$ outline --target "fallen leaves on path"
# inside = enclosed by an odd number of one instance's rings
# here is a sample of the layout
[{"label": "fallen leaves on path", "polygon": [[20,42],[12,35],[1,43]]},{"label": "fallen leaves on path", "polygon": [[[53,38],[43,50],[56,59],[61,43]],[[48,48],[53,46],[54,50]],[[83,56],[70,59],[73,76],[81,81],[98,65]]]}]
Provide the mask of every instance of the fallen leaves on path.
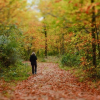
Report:
[{"label": "fallen leaves on path", "polygon": [[76,78],[72,75],[71,76],[70,71],[66,71],[59,68],[57,64],[53,63],[38,63],[38,71],[36,75],[31,75],[28,79],[21,82],[16,86],[15,91],[13,95],[10,99],[6,99],[9,100],[100,100],[100,92],[93,88],[90,88],[87,84],[86,82],[80,83],[82,82],[78,82]]}]

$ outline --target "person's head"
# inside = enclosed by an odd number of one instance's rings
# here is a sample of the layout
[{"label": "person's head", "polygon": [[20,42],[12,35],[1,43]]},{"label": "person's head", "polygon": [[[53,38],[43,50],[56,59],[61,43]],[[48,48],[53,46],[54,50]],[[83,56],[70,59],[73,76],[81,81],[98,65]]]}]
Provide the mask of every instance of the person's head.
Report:
[{"label": "person's head", "polygon": [[32,55],[35,55],[35,52],[32,52]]}]

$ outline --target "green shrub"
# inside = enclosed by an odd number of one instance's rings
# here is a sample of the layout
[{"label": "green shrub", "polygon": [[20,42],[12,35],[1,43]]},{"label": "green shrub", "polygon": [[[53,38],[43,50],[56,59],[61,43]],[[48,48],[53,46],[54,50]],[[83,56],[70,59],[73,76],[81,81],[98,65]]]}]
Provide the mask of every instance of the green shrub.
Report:
[{"label": "green shrub", "polygon": [[31,72],[29,71],[31,71],[31,67],[29,66],[27,65],[29,64],[24,63],[26,64],[24,64],[20,62],[21,63],[17,63],[16,66],[9,66],[9,68],[4,68],[3,66],[2,71],[0,74],[0,77],[4,79],[6,81],[11,81],[12,80],[19,81],[27,79],[27,77],[29,77]]},{"label": "green shrub", "polygon": [[79,65],[81,61],[80,60],[80,56],[78,54],[74,54],[74,55],[69,53],[67,54],[65,54],[62,58],[61,63],[65,66],[74,66]]},{"label": "green shrub", "polygon": [[59,52],[55,50],[51,51],[49,51],[48,54],[48,56],[55,56],[59,54]]},{"label": "green shrub", "polygon": [[0,37],[0,60],[1,64],[3,67],[7,67],[13,64],[13,65],[17,62],[20,57],[20,53],[21,55],[20,50],[21,44],[20,44],[18,40],[17,42],[18,37],[21,36],[20,32],[16,27],[15,25],[3,26],[4,25],[0,26],[0,34],[1,32]]}]

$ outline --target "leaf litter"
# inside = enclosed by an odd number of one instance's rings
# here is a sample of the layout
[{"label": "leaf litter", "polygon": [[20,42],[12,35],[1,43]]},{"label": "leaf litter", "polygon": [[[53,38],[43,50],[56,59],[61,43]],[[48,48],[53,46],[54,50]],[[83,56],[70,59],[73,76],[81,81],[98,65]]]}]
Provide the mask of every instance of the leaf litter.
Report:
[{"label": "leaf litter", "polygon": [[100,100],[100,89],[90,88],[89,84],[86,82],[80,82],[76,80],[78,79],[69,72],[71,71],[66,71],[59,68],[58,65],[59,64],[51,63],[38,63],[38,67],[37,74],[33,75],[31,75],[28,79],[18,83],[14,90],[13,95],[6,99],[0,99],[1,100]]}]

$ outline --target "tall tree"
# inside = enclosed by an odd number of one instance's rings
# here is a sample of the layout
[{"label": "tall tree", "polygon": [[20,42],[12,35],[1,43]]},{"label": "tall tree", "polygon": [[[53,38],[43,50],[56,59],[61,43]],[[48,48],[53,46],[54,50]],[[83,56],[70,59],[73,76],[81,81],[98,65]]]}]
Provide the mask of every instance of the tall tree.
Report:
[{"label": "tall tree", "polygon": [[[95,35],[96,31],[96,26],[95,28],[96,24],[95,26],[96,22],[95,11],[95,6],[93,4],[92,9],[92,43],[93,57],[93,63],[94,67],[98,66],[96,64],[96,33]],[[93,0],[91,0],[92,5],[95,1]]]},{"label": "tall tree", "polygon": [[45,56],[47,59],[47,30],[46,26],[44,26],[44,30],[45,38]]}]

